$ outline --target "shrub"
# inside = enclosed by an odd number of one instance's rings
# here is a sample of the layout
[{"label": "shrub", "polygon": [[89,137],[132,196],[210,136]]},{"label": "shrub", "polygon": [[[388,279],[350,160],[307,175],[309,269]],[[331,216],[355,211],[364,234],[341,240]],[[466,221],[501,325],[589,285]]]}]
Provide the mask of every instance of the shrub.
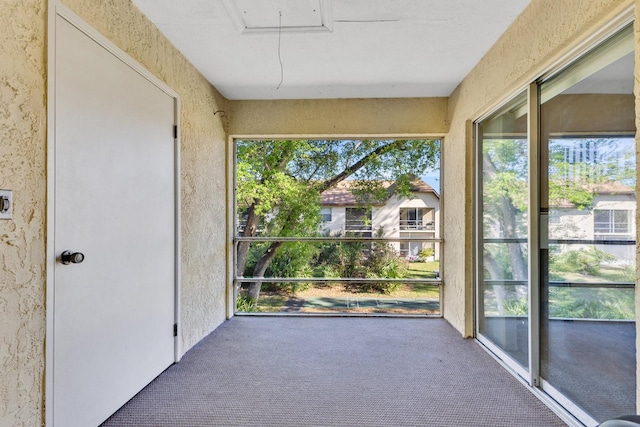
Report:
[{"label": "shrub", "polygon": [[569,272],[593,275],[597,275],[600,271],[600,267],[602,262],[615,260],[615,256],[593,247],[586,249],[568,251],[553,255],[550,260],[550,270]]},{"label": "shrub", "polygon": [[434,256],[435,252],[433,248],[426,248],[421,250],[419,255],[421,258],[425,258],[429,257]]},{"label": "shrub", "polygon": [[[380,242],[375,242],[369,256],[364,263],[366,270],[366,277],[371,278],[400,279],[407,276],[407,270],[405,264],[398,256],[393,247],[388,244]],[[374,282],[360,285],[363,291],[368,291],[379,292],[389,294],[397,290],[401,284],[395,283]]]},{"label": "shrub", "polygon": [[524,316],[528,315],[528,300],[525,298],[519,298],[515,299],[511,299],[504,302],[504,308],[505,314],[510,315]]},{"label": "shrub", "polygon": [[[315,270],[322,273],[326,277],[365,278],[373,279],[378,278],[393,279],[407,277],[406,263],[396,252],[391,245],[383,242],[375,242],[371,244],[364,242],[329,242],[322,245],[316,259]],[[380,283],[352,283],[347,287],[353,291],[391,293],[396,290],[400,285],[396,283]]]},{"label": "shrub", "polygon": [[251,312],[255,311],[256,306],[256,302],[253,298],[249,298],[245,295],[238,295],[236,302],[236,310],[239,312]]},{"label": "shrub", "polygon": [[551,288],[549,294],[549,316],[560,318],[617,319],[623,319],[630,320],[635,318],[635,297],[633,289],[617,289],[613,288],[605,289],[583,289],[561,288]]},{"label": "shrub", "polygon": [[[313,277],[313,270],[311,265],[319,250],[313,245],[306,242],[285,242],[275,256],[265,273],[265,276],[278,277]],[[312,285],[308,283],[280,283],[262,282],[261,290],[269,292],[277,292],[294,293],[308,288]],[[245,276],[250,277],[253,275],[253,270],[257,262],[264,252],[270,243],[261,243],[255,244],[251,247],[245,269]]]}]

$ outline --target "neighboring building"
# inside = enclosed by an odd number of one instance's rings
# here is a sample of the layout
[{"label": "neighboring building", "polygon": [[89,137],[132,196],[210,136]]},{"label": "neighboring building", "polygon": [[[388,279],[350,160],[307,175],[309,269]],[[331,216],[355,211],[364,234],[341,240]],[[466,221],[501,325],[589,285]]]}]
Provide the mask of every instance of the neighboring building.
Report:
[{"label": "neighboring building", "polygon": [[[563,201],[550,208],[549,219],[549,235],[551,239],[576,239],[588,241],[635,241],[636,230],[635,221],[636,197],[633,189],[618,183],[611,182],[604,184],[599,184],[594,188],[595,194],[592,209],[578,209],[568,201]],[[635,245],[600,244],[595,246],[601,250],[607,252],[624,262],[633,262],[635,258]],[[579,246],[571,245],[571,249],[578,250]]]},{"label": "neighboring building", "polygon": [[[368,237],[376,236],[377,230],[382,230],[382,237],[389,238],[413,238],[417,239],[434,238],[439,238],[440,220],[440,196],[437,191],[417,177],[412,183],[411,192],[411,198],[391,196],[386,201],[377,201],[365,204],[354,195],[351,190],[355,181],[351,180],[346,180],[321,194],[321,201],[322,229],[333,235],[351,233],[359,236]],[[433,242],[410,241],[389,243],[403,256],[418,255],[422,249],[430,248],[434,250],[435,259],[439,259],[439,245]],[[391,188],[394,182],[386,181],[381,184],[387,188]]]}]

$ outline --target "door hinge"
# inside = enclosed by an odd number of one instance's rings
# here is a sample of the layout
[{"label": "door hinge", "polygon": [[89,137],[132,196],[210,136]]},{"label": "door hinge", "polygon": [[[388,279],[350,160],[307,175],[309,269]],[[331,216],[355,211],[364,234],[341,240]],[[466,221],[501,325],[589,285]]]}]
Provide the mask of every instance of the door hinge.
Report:
[{"label": "door hinge", "polygon": [[173,326],[173,336],[176,337],[177,337],[178,333],[178,326],[176,322]]},{"label": "door hinge", "polygon": [[175,140],[178,136],[178,129],[177,125],[174,125],[173,128],[173,136]]}]

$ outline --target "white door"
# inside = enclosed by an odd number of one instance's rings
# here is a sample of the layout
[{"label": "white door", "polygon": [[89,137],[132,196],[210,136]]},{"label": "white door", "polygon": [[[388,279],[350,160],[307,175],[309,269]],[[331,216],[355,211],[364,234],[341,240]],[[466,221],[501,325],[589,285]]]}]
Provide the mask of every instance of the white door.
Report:
[{"label": "white door", "polygon": [[[174,361],[175,265],[176,238],[174,126],[175,100],[108,50],[58,15],[56,19],[55,140],[55,218],[54,231],[55,265],[53,321],[53,419],[56,426],[94,426],[101,423]],[[62,264],[60,257],[64,251],[80,252],[85,256],[81,263]]]}]

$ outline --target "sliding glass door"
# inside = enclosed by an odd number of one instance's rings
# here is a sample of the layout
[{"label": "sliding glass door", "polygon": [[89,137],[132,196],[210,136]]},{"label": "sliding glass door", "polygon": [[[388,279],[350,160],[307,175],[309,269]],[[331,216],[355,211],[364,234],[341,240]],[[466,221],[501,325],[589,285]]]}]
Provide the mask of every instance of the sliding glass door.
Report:
[{"label": "sliding glass door", "polygon": [[547,244],[542,248],[544,264],[541,285],[541,333],[540,372],[544,388],[559,400],[567,399],[581,411],[598,421],[635,412],[636,369],[634,312],[636,176],[635,145],[635,120],[633,86],[634,52],[629,50],[632,32],[629,28],[608,41],[603,46],[540,86],[541,164],[542,212],[548,211]]},{"label": "sliding glass door", "polygon": [[584,424],[593,425],[613,417],[636,412],[635,290],[636,260],[636,183],[633,31],[630,25],[559,72],[530,86],[529,95],[522,94],[497,111],[476,123],[477,165],[477,244],[476,249],[477,337],[534,387],[544,392]]},{"label": "sliding glass door", "polygon": [[478,322],[479,332],[493,344],[506,353],[519,368],[528,369],[528,300],[529,290],[527,256],[527,222],[528,202],[527,198],[528,176],[527,98],[526,93],[522,93],[504,107],[478,125],[478,157],[481,161],[482,172],[479,176],[479,190],[482,198],[478,218],[482,218],[479,240]]}]

